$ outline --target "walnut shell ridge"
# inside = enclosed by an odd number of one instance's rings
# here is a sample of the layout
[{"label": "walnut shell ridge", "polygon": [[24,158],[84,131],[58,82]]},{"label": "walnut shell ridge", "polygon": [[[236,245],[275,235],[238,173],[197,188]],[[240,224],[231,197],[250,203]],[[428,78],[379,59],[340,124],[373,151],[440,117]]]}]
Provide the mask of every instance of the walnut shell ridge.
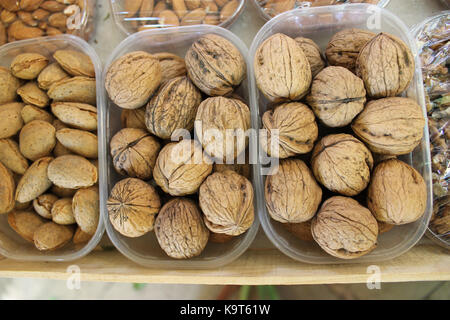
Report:
[{"label": "walnut shell ridge", "polygon": [[373,100],[366,104],[365,109],[357,117],[353,122],[352,128],[356,135],[367,144],[371,151],[377,153],[387,155],[398,155],[407,154],[413,151],[416,146],[420,144],[423,134],[425,123],[425,119],[421,107],[413,100],[409,98],[394,97],[375,100]]},{"label": "walnut shell ridge", "polygon": [[203,92],[210,96],[216,96],[229,94],[242,82],[246,75],[246,63],[243,56],[236,46],[226,39],[220,36],[213,34],[207,34],[194,42],[187,52],[185,57],[185,61],[188,74],[193,83]]},{"label": "walnut shell ridge", "polygon": [[322,70],[313,80],[310,93],[307,97],[308,104],[313,110],[316,116],[326,125],[330,127],[342,127],[351,123],[354,118],[363,110],[366,99],[366,92],[363,81],[348,70],[342,67],[331,66]]},{"label": "walnut shell ridge", "polygon": [[209,176],[201,185],[199,191],[199,203],[204,215],[205,223],[209,230],[215,233],[223,233],[228,235],[235,236],[242,234],[252,226],[254,219],[254,210],[253,201],[254,197],[252,184],[248,179],[230,170],[222,172],[216,172]]},{"label": "walnut shell ridge", "polygon": [[316,43],[312,39],[302,37],[298,37],[294,39],[300,47],[301,47],[307,58],[311,68],[312,75],[313,79],[320,71],[326,67],[326,63],[323,57],[320,49]]},{"label": "walnut shell ridge", "polygon": [[368,209],[362,206],[355,200],[351,198],[339,196],[335,196],[324,202],[317,215],[312,221],[311,230],[314,239],[324,251],[333,256],[343,259],[353,259],[365,255],[377,247],[378,225],[376,220]]},{"label": "walnut shell ridge", "polygon": [[309,220],[314,216],[318,209],[322,198],[322,190],[316,181],[311,171],[304,162],[298,159],[285,159],[280,161],[279,165],[273,168],[271,174],[268,175],[265,182],[265,195],[266,207],[269,214],[274,220],[284,223],[301,223]]},{"label": "walnut shell ridge", "polygon": [[408,88],[414,76],[415,66],[414,58],[410,49],[402,40],[392,35],[380,33],[362,48],[356,62],[356,74],[363,79],[368,95],[373,98],[378,98],[391,97],[399,95]]},{"label": "walnut shell ridge", "polygon": [[166,203],[162,208],[156,219],[155,226],[155,232],[158,242],[167,255],[176,259],[185,259],[197,256],[202,252],[208,243],[209,231],[206,227],[199,209],[197,205],[191,200],[184,198],[175,198]]},{"label": "walnut shell ridge", "polygon": [[391,159],[382,162],[375,168],[368,191],[368,207],[377,219],[382,222],[395,225],[400,225],[413,222],[417,220],[424,214],[427,203],[427,190],[425,182],[419,172],[407,164],[397,159]]},{"label": "walnut shell ridge", "polygon": [[325,137],[320,140],[314,148],[311,162],[314,175],[319,182],[332,192],[336,192],[348,196],[353,196],[358,194],[366,188],[370,180],[370,172],[373,167],[373,158],[371,153],[363,143],[354,137],[348,134],[333,134]]},{"label": "walnut shell ridge", "polygon": [[307,58],[303,51],[295,40],[283,34],[279,33],[270,37],[263,42],[257,50],[254,59],[254,69],[256,81],[258,88],[269,101],[274,102],[292,101],[300,99],[307,94],[312,80],[311,68]]}]

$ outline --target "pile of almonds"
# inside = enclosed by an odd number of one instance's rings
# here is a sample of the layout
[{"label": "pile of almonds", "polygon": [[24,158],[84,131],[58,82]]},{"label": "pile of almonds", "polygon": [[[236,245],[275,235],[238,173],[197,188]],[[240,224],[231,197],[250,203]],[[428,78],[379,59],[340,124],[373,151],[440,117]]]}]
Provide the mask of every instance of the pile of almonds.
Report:
[{"label": "pile of almonds", "polygon": [[71,241],[78,246],[84,246],[96,232],[99,220],[98,162],[96,91],[95,69],[88,55],[78,51],[65,49],[56,51],[50,56],[45,56],[39,53],[25,53],[17,55],[12,61],[9,69],[0,67],[1,87],[0,104],[0,213],[8,215],[8,222],[11,228],[41,251],[54,250],[65,246]]}]

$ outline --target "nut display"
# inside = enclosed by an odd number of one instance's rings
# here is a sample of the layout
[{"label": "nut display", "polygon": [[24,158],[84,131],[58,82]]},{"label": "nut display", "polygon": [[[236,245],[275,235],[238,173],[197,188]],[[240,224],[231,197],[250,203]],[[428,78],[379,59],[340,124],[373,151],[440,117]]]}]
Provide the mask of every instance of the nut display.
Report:
[{"label": "nut display", "polygon": [[369,101],[365,107],[352,124],[352,129],[359,138],[367,144],[371,151],[382,154],[389,155],[400,155],[410,153],[420,142],[422,138],[425,124],[425,120],[420,106],[413,100],[409,98],[397,97]]},{"label": "nut display", "polygon": [[317,180],[328,189],[334,192],[349,196],[353,196],[358,194],[366,188],[370,180],[370,173],[373,167],[373,158],[371,153],[363,143],[354,137],[348,134],[336,134],[329,135],[321,139],[314,148],[311,161],[312,165],[312,169]]},{"label": "nut display", "polygon": [[274,220],[284,223],[300,223],[310,220],[316,213],[322,198],[322,190],[315,180],[313,174],[303,161],[296,159],[282,159],[278,166],[272,168],[272,172],[267,177],[265,183],[265,195],[266,207],[269,214]]},{"label": "nut display", "polygon": [[312,77],[314,78],[321,70],[325,68],[326,62],[323,57],[320,49],[318,45],[312,40],[308,38],[298,37],[294,39],[300,46],[305,54],[307,58],[311,68]]},{"label": "nut display", "polygon": [[[313,148],[318,136],[318,127],[315,118],[314,113],[310,110],[308,106],[298,102],[292,102],[279,105],[273,110],[269,110],[264,113],[262,120],[264,130],[260,135],[260,142],[263,149],[269,156],[273,156],[279,158],[285,158],[299,154],[309,153]],[[272,138],[272,130],[277,130],[276,140]]]},{"label": "nut display", "polygon": [[342,127],[351,123],[354,118],[363,110],[366,100],[366,92],[363,81],[346,68],[331,66],[322,70],[313,80],[310,94],[307,97],[307,101],[318,118],[326,125],[330,127]]},{"label": "nut display", "polygon": [[288,100],[298,100],[307,94],[312,80],[311,67],[305,54],[295,40],[283,34],[279,33],[271,36],[262,43],[255,54],[254,65],[256,84],[264,96],[271,102],[280,102]]},{"label": "nut display", "polygon": [[351,198],[339,196],[335,196],[324,202],[316,216],[312,221],[311,228],[312,234],[314,239],[322,249],[331,255],[343,259],[352,259],[357,258],[371,251],[377,247],[378,227],[377,222],[369,210],[361,205],[355,200]]},{"label": "nut display", "polygon": [[427,203],[427,195],[425,182],[419,172],[407,164],[397,159],[390,159],[379,164],[374,170],[372,180],[368,190],[368,207],[376,218],[380,221],[395,225],[399,225],[413,222],[417,220],[424,214]]}]

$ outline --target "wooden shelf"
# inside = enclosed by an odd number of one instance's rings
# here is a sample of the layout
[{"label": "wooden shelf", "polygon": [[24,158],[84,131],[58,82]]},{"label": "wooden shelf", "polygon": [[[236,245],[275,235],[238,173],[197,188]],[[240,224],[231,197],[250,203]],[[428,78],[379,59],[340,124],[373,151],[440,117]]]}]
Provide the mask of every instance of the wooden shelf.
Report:
[{"label": "wooden shelf", "polygon": [[[94,251],[89,255],[75,262],[69,263],[19,262],[8,259],[0,260],[0,277],[27,277],[38,278],[67,279],[71,274],[65,272],[70,265],[75,264],[81,268],[81,281],[133,282],[144,283],[214,284],[246,284],[250,285],[273,284],[279,285],[306,284],[357,283],[365,283],[368,277],[367,270],[368,264],[322,265],[312,265],[300,263],[290,259],[274,248],[265,248],[261,249],[250,249],[234,262],[222,268],[214,270],[157,270],[144,268],[130,261],[115,250],[109,251]],[[421,243],[400,257],[393,260],[376,264],[380,267],[382,274],[380,279],[384,282],[426,281],[450,280],[450,256],[446,250],[431,244]]]}]

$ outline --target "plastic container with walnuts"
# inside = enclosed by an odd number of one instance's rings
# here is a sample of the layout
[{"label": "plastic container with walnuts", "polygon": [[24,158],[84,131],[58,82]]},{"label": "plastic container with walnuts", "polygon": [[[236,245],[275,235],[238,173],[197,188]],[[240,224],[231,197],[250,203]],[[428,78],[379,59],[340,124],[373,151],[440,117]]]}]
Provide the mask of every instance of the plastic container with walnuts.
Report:
[{"label": "plastic container with walnuts", "polygon": [[[394,35],[402,40],[411,48],[412,54],[416,60],[416,66],[413,79],[410,86],[403,95],[415,100],[422,107],[423,115],[426,115],[422,77],[415,44],[405,24],[390,12],[384,9],[364,4],[353,4],[349,5],[321,7],[295,10],[281,14],[270,21],[259,31],[252,44],[249,55],[254,59],[256,53],[261,44],[268,38],[278,33],[282,33],[292,38],[303,37],[310,38],[324,51],[332,36],[343,29],[355,28],[369,30],[375,33],[385,32]],[[425,180],[427,197],[425,213],[415,222],[397,226],[379,236],[377,247],[370,253],[352,260],[343,260],[330,256],[313,241],[300,240],[282,224],[272,219],[266,210],[264,187],[257,188],[258,212],[261,224],[266,234],[273,244],[285,254],[294,259],[302,262],[320,264],[351,263],[371,263],[391,259],[404,253],[417,243],[425,232],[431,216],[432,205],[431,173],[428,129],[425,124],[423,137],[420,143],[413,152],[399,158],[416,169]],[[251,75],[252,103],[260,117],[273,105],[260,92],[256,85],[253,61],[251,67]],[[369,28],[367,24],[375,10],[379,10],[380,23],[378,27]],[[267,177],[257,175],[255,186],[263,186]],[[259,164],[258,172],[264,166]]]}]

